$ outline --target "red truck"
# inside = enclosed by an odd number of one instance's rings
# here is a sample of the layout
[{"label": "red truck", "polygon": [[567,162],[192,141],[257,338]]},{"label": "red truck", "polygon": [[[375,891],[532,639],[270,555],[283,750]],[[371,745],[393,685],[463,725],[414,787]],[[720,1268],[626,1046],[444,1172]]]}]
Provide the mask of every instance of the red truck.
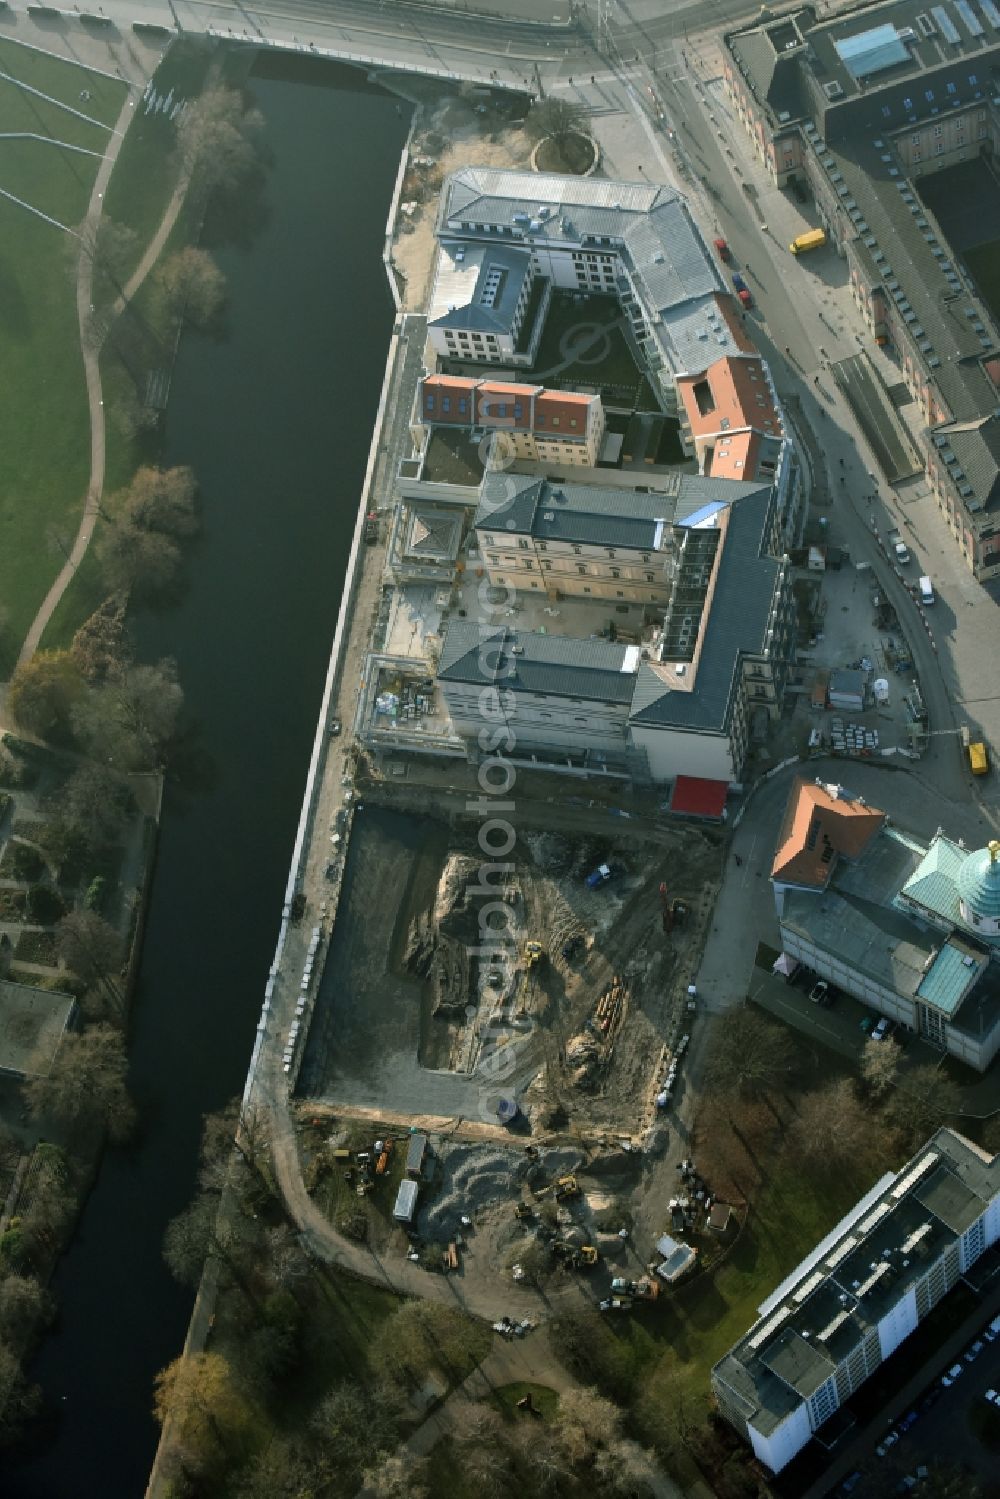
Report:
[{"label": "red truck", "polygon": [[714,246],[721,260],[726,263],[731,262],[731,252],[727,242],[724,238],[719,237],[714,240]]}]

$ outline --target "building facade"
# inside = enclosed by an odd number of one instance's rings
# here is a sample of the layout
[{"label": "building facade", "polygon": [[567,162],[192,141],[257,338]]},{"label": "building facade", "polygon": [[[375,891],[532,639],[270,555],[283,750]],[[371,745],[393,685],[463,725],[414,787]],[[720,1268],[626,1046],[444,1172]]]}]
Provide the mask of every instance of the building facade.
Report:
[{"label": "building facade", "polygon": [[928,844],[887,823],[884,814],[836,786],[797,779],[791,790],[771,872],[783,951],[877,1012],[976,1069],[984,1072],[1000,1049],[1000,843],[970,851],[939,833]]},{"label": "building facade", "polygon": [[411,431],[418,451],[434,426],[475,431],[492,440],[486,445],[486,463],[501,468],[513,461],[596,466],[607,424],[600,395],[546,389],[542,386],[438,374],[427,375],[418,386]]},{"label": "building facade", "polygon": [[1000,1236],[1000,1156],[991,1156],[952,1130],[942,1129],[899,1172],[886,1174],[759,1308],[759,1319],[712,1371],[712,1386],[720,1411],[770,1470],[781,1471],[814,1437],[822,1444],[825,1424],[896,1350]]},{"label": "building facade", "polygon": [[[1000,124],[992,77],[1000,62],[1000,31],[985,13],[951,2],[928,8],[917,0],[888,0],[882,4],[859,6],[822,20],[811,5],[763,19],[726,35],[725,84],[758,154],[776,185],[807,181],[815,200],[816,216],[847,263],[853,297],[876,345],[890,346],[924,421],[923,460],[929,482],[968,568],[983,582],[1000,574],[1000,451],[991,428],[1000,390],[1000,337],[993,317],[919,192],[925,175],[996,150]],[[964,458],[949,441],[958,431]]]}]

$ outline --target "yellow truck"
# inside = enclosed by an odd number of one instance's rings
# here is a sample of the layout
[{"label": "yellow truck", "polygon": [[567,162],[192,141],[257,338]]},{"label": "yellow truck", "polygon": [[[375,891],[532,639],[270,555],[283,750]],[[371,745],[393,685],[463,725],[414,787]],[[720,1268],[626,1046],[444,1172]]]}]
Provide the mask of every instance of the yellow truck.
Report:
[{"label": "yellow truck", "polygon": [[989,770],[989,759],[986,745],[981,742],[973,742],[968,745],[968,753],[971,771],[975,775],[986,775]]},{"label": "yellow truck", "polygon": [[796,237],[789,246],[789,250],[794,256],[822,247],[826,242],[826,231],[822,228],[816,228]]}]

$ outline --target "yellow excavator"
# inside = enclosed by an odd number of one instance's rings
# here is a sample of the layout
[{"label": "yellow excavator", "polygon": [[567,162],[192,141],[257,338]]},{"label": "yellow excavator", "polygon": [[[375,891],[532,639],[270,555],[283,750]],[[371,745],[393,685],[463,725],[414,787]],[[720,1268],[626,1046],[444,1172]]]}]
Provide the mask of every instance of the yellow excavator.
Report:
[{"label": "yellow excavator", "polygon": [[538,965],[544,957],[544,950],[541,943],[535,940],[528,940],[525,944],[523,952],[525,967],[528,971]]}]

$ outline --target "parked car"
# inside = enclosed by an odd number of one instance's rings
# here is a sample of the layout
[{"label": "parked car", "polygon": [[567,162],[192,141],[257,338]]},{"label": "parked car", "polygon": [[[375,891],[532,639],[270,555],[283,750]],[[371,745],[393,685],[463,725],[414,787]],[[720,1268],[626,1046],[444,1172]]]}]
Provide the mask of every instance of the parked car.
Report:
[{"label": "parked car", "polygon": [[883,1440],[876,1448],[876,1453],[880,1458],[885,1456],[896,1443],[899,1439],[899,1432],[896,1430],[891,1430]]},{"label": "parked car", "polygon": [[898,1430],[901,1435],[909,1430],[919,1419],[919,1412],[914,1408],[907,1413],[901,1420],[898,1425]]},{"label": "parked car", "polygon": [[820,979],[809,992],[809,1000],[814,1003],[824,1005],[828,1002],[829,994],[829,986],[827,981]]},{"label": "parked car", "polygon": [[889,1030],[889,1021],[882,1017],[877,1023],[871,1033],[871,1040],[880,1041],[887,1037]]},{"label": "parked car", "polygon": [[727,263],[731,262],[731,252],[729,246],[724,238],[719,237],[714,240],[715,248],[721,260]]},{"label": "parked car", "polygon": [[955,1363],[941,1379],[941,1385],[946,1388],[951,1387],[964,1372],[964,1366],[960,1363]]},{"label": "parked car", "polygon": [[984,1342],[978,1338],[965,1352],[964,1356],[966,1363],[972,1363],[978,1356],[985,1346]]},{"label": "parked car", "polygon": [[846,1494],[850,1494],[861,1480],[862,1476],[861,1471],[855,1471],[844,1480],[841,1486],[841,1491]]},{"label": "parked car", "polygon": [[991,1322],[984,1332],[983,1336],[987,1341],[992,1342],[996,1340],[1000,1335],[1000,1314],[991,1321]]},{"label": "parked car", "polygon": [[379,534],[378,517],[376,511],[371,511],[366,514],[364,529],[364,539],[367,544],[372,544],[377,542]]},{"label": "parked car", "polygon": [[985,1393],[985,1399],[989,1402],[1000,1407],[1000,1393],[995,1389],[988,1389]]}]

